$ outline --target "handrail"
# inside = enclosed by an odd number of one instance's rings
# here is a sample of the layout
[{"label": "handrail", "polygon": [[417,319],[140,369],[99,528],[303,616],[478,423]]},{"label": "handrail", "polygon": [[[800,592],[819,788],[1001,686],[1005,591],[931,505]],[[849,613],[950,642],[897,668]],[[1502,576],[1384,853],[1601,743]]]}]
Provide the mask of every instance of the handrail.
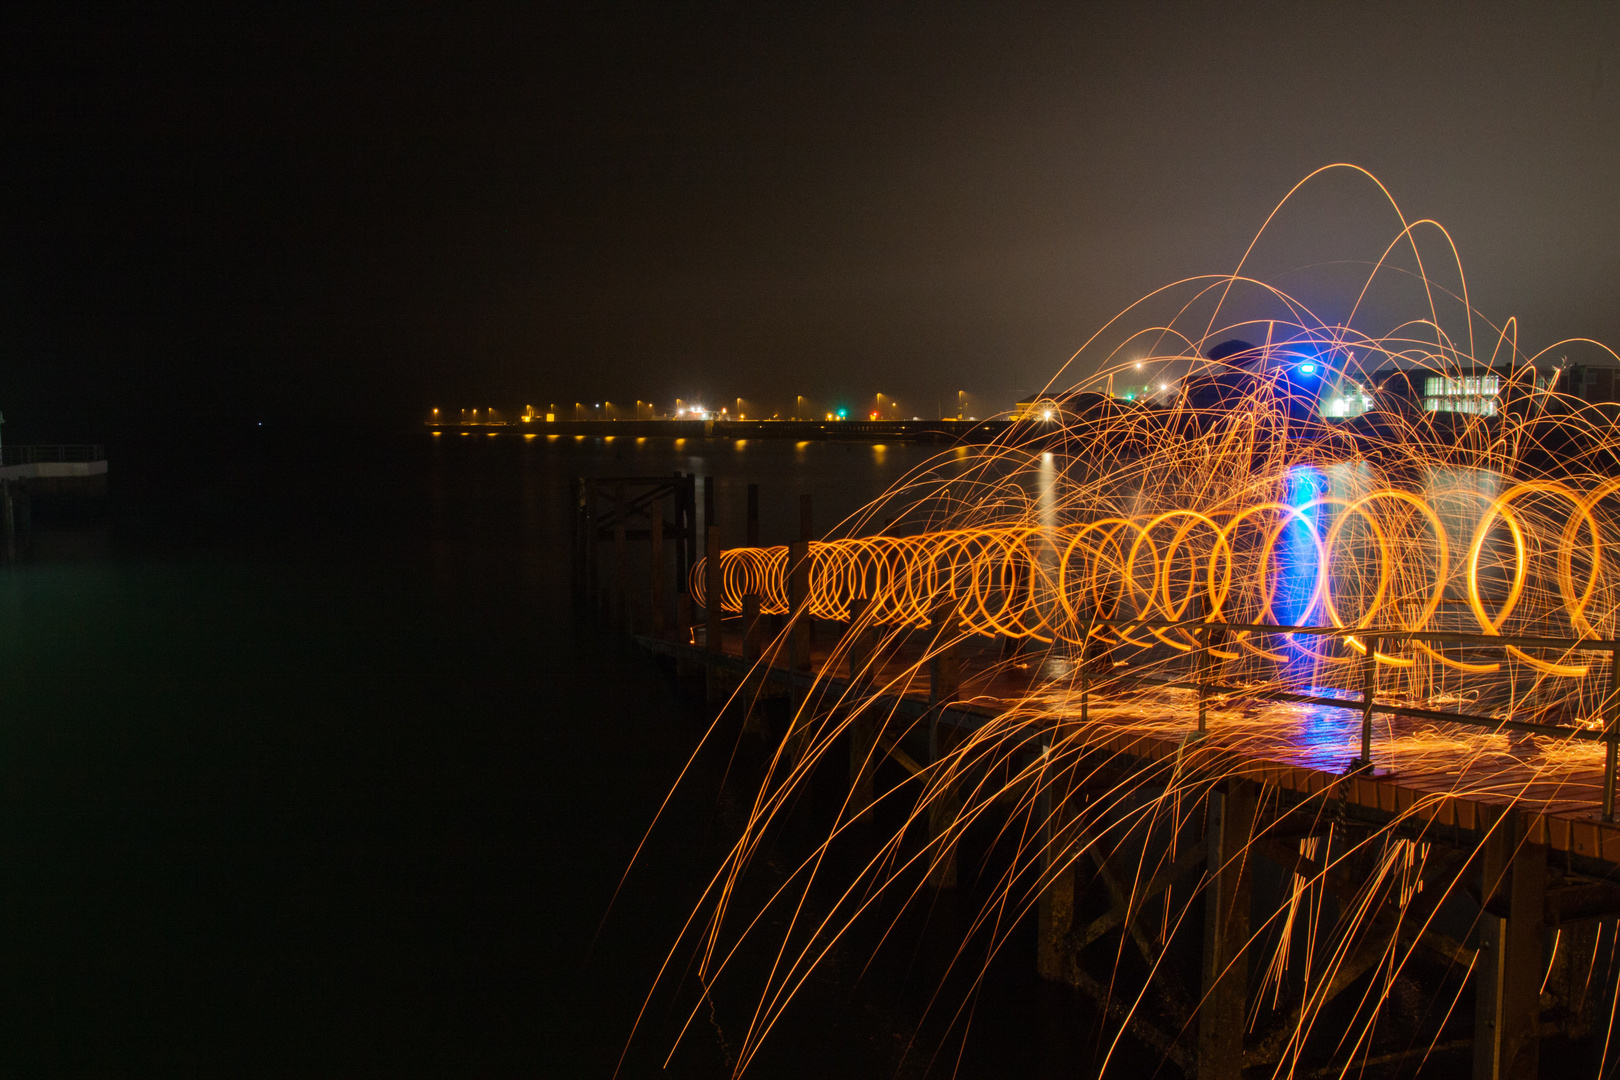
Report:
[{"label": "handrail", "polygon": [[[1203,680],[1163,680],[1139,675],[1108,676],[1103,683],[1130,682],[1196,690],[1199,694],[1197,740],[1206,734],[1206,711],[1210,696],[1246,696],[1258,699],[1356,710],[1362,713],[1361,754],[1350,761],[1349,773],[1371,771],[1372,718],[1375,713],[1598,742],[1606,744],[1602,811],[1604,822],[1615,821],[1617,772],[1620,768],[1620,642],[1612,639],[1574,639],[1472,634],[1463,632],[1388,630],[1371,627],[1319,627],[1266,624],[1235,624],[1197,619],[1180,621],[1093,618],[1086,621],[1088,642],[1091,627],[1144,627],[1193,631],[1217,628],[1230,631],[1342,638],[1359,636],[1366,643],[1365,680],[1360,699],[1331,697],[1257,688],[1227,686]],[[1601,704],[1602,728],[1594,729],[1439,711],[1377,702],[1377,652],[1385,641],[1451,642],[1485,647],[1560,648],[1573,651],[1606,652],[1610,655],[1610,687]],[[1079,665],[1082,717],[1088,716],[1091,686],[1083,654]]]}]

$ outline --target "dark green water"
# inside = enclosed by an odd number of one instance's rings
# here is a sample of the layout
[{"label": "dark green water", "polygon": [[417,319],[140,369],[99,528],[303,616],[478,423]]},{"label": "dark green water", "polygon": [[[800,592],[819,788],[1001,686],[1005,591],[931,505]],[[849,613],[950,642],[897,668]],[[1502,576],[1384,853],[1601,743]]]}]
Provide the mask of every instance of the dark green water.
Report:
[{"label": "dark green water", "polygon": [[[662,956],[729,840],[737,793],[720,789],[720,763],[706,764],[676,801],[604,925],[619,876],[704,723],[703,707],[658,664],[570,607],[568,476],[710,472],[720,477],[720,521],[740,530],[745,484],[762,483],[764,541],[796,536],[799,492],[815,494],[819,525],[850,512],[931,450],[761,443],[567,442],[416,437],[348,444],[318,441],[114,446],[106,521],[41,533],[34,559],[0,575],[0,1075],[609,1076]],[[928,965],[903,949],[896,962],[859,980],[859,964],[834,965],[780,1030],[759,1075],[917,1075],[926,1054],[901,1061]],[[1042,1067],[1025,955],[999,994],[986,997],[963,1075],[1031,1075]],[[719,1076],[750,1002],[733,996],[687,1038],[668,1075]],[[682,1018],[663,1004],[650,1018],[624,1074],[655,1074]]]}]

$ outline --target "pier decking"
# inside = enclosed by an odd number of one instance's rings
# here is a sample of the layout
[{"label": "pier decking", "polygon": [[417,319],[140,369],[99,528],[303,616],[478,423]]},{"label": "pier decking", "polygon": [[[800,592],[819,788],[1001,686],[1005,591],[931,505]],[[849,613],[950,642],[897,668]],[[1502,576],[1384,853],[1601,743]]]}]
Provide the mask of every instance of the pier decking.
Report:
[{"label": "pier decking", "polygon": [[[933,632],[893,633],[880,645],[870,627],[808,617],[808,536],[789,549],[790,613],[772,618],[747,597],[742,615],[697,611],[681,590],[693,558],[693,489],[675,481],[669,515],[649,507],[653,583],[646,603],[628,593],[628,513],[604,522],[582,501],[580,585],[650,651],[706,672],[709,700],[747,712],[769,695],[787,695],[794,718],[784,739],[827,737],[816,750],[823,765],[848,750],[852,813],[870,803],[874,756],[931,785],[951,785],[960,747],[1014,726],[1025,745],[1085,763],[1043,774],[1037,970],[1094,998],[1105,1016],[1190,1076],[1339,1075],[1340,1067],[1307,1048],[1300,1016],[1336,1007],[1367,1028],[1355,1063],[1393,1075],[1422,1061],[1448,1076],[1469,1068],[1476,1079],[1537,1075],[1541,1041],[1601,1040],[1619,973],[1600,940],[1620,933],[1620,828],[1604,810],[1612,795],[1614,731],[1448,714],[1379,689],[1373,664],[1372,696],[1328,689],[1301,694],[1218,684],[1190,665],[1185,678],[1146,677],[1111,661],[1006,639],[972,638],[942,651]],[[1305,935],[1295,949],[1328,949],[1324,982],[1265,999],[1261,940],[1293,930],[1303,888],[1349,920],[1323,939]],[[1375,1041],[1373,1016],[1398,978],[1421,984],[1436,1014],[1394,1040]],[[928,885],[955,887],[959,800],[938,798],[928,809]],[[1151,825],[1129,808],[1172,794],[1187,805]],[[628,509],[632,478],[580,486],[618,492],[614,504]],[[1136,986],[1121,984],[1118,964],[1127,953],[1143,966]],[[1189,995],[1173,972],[1195,962],[1200,988]],[[708,565],[719,565],[718,530],[706,533]],[[612,542],[613,563],[602,565],[594,548]]]}]

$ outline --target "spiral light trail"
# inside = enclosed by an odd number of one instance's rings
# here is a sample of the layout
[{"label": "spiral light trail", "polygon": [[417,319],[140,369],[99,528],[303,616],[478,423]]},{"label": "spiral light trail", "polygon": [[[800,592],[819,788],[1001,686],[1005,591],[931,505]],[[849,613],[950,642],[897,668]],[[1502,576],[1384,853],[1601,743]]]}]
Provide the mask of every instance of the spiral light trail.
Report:
[{"label": "spiral light trail", "polygon": [[[970,970],[966,1002],[936,1001],[964,1029],[982,971],[1062,874],[1109,859],[1136,866],[1124,879],[1119,954],[1156,971],[1200,918],[1203,885],[1175,875],[1211,792],[1272,762],[1345,764],[1354,740],[1354,716],[1317,706],[1372,682],[1380,704],[1429,719],[1383,726],[1374,756],[1399,774],[1449,777],[1382,829],[1360,835],[1319,801],[1320,828],[1299,842],[1284,902],[1245,942],[1263,989],[1246,1017],[1266,1069],[1286,1077],[1310,1062],[1367,1060],[1438,903],[1462,894],[1466,867],[1431,843],[1424,816],[1444,797],[1508,806],[1597,805],[1604,719],[1615,714],[1610,657],[1620,613],[1620,434],[1614,410],[1580,400],[1567,382],[1571,353],[1615,359],[1602,345],[1574,340],[1524,354],[1514,321],[1494,326],[1473,310],[1451,239],[1433,222],[1409,222],[1396,211],[1400,228],[1347,298],[1343,322],[1319,320],[1299,298],[1248,274],[1254,245],[1234,273],[1180,281],[1130,307],[1074,357],[1098,373],[1067,391],[1056,381],[1000,443],[939,454],[809,552],[808,599],[792,614],[788,547],[734,548],[720,556],[721,611],[734,615],[755,595],[763,614],[846,623],[769,766],[743,830],[686,930],[706,996],[730,971],[744,942],[769,937],[774,957],[734,1062],[741,1074],[811,973],[884,896],[916,897],[972,827],[989,826],[1016,854],[996,875],[956,966]],[[877,724],[872,759],[925,734],[938,753],[876,798],[886,837],[854,873],[839,879],[825,856],[875,811],[851,799],[824,841],[759,905],[740,905],[738,887],[815,768],[862,729]],[[962,690],[992,716],[948,739],[892,703],[927,682],[939,656],[966,651],[978,658],[977,683]],[[1106,1012],[1116,1040],[1167,992],[1115,963]],[[1474,961],[1454,961],[1426,1009],[1450,1017]],[[1209,703],[1209,739],[1191,742],[1191,680],[1224,688]],[[1446,711],[1527,724],[1525,735],[1432,719]],[[695,603],[707,603],[708,566],[700,560],[687,583]],[[1613,998],[1620,969],[1592,958],[1594,977]],[[1426,260],[1419,237],[1436,239],[1445,261]],[[1026,673],[1017,692],[995,689],[1013,669]],[[1257,826],[1251,845],[1290,845]],[[850,644],[867,629],[878,641],[866,655]],[[1182,749],[1144,758],[1155,739]]]}]

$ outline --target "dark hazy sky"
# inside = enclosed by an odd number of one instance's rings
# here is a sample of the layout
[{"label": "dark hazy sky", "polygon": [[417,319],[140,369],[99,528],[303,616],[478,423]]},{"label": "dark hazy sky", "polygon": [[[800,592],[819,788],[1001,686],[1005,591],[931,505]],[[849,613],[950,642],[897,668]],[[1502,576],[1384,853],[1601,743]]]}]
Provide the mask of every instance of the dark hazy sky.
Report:
[{"label": "dark hazy sky", "polygon": [[[380,423],[414,422],[425,405],[505,405],[606,397],[894,394],[927,402],[961,388],[995,402],[1036,387],[1104,320],[1147,290],[1187,274],[1228,271],[1274,202],[1313,167],[1345,159],[1377,172],[1412,215],[1440,218],[1460,244],[1476,306],[1494,318],[1519,315],[1530,346],[1577,334],[1620,341],[1620,19],[1613,5],[820,5],[344,6],[46,8],[3,15],[0,301],[0,405],[13,429],[68,436],[204,417],[285,420],[338,415]],[[1394,229],[1362,185],[1335,179],[1301,204],[1268,271],[1315,259],[1375,257]]]}]

